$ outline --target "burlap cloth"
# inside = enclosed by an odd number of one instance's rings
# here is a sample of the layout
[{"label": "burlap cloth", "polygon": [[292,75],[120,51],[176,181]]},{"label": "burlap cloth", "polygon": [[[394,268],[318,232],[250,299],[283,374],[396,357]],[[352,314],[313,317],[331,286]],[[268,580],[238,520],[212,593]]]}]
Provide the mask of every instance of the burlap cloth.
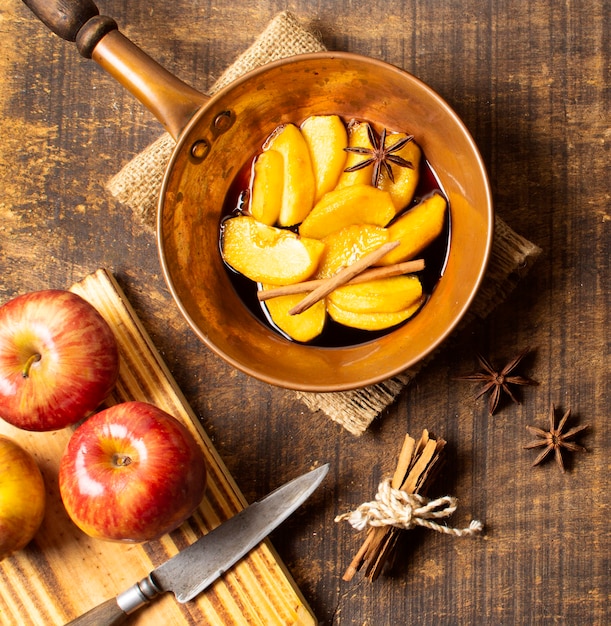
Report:
[{"label": "burlap cloth", "polygon": [[[529,269],[542,250],[516,233],[500,218],[496,216],[494,242],[488,269],[481,288],[460,328],[476,318],[485,318],[512,290]],[[311,411],[322,411],[353,434],[361,435],[376,417],[393,402],[404,388],[435,354],[413,368],[382,383],[353,391],[330,393],[293,392]],[[109,181],[107,188],[114,197],[131,208],[137,218],[148,228],[155,230],[157,203],[166,166],[174,147],[174,140],[166,133],[133,159]],[[277,15],[255,41],[221,76],[210,91],[211,95],[248,71],[272,61],[297,54],[324,51],[325,47],[318,37],[300,24],[292,14],[286,11]]]}]

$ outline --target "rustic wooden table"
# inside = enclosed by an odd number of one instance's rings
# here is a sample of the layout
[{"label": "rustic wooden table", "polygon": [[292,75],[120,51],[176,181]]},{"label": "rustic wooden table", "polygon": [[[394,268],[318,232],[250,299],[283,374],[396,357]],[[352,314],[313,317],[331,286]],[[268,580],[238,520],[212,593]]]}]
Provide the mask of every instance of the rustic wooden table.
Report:
[{"label": "rustic wooden table", "polygon": [[[329,48],[366,54],[400,66],[431,85],[454,107],[471,131],[488,166],[498,216],[544,250],[536,265],[486,321],[473,324],[431,363],[362,437],[353,436],[322,414],[313,414],[289,391],[273,388],[233,370],[201,345],[180,316],[161,275],[154,236],[104,190],[107,180],[162,132],[151,114],[71,45],[50,34],[19,0],[5,0],[0,8],[0,301],[23,292],[50,287],[63,288],[104,266],[114,273],[249,502],[315,463],[331,462],[331,475],[309,504],[272,535],[272,542],[322,624],[416,624],[604,624],[610,619],[609,500],[609,360],[609,176],[610,108],[609,1],[584,2],[465,0],[314,1],[213,3],[196,0],[99,0],[100,11],[116,18],[123,32],[179,77],[204,92],[279,10],[287,8],[319,33]],[[460,507],[451,522],[461,525],[473,517],[485,522],[484,537],[460,540],[428,531],[411,531],[393,566],[373,584],[358,576],[348,583],[341,576],[362,540],[347,524],[334,524],[334,517],[371,498],[381,478],[391,471],[405,431],[417,435],[426,427],[449,441],[446,466],[433,492],[457,495]],[[476,369],[476,350],[500,364],[528,345],[534,350],[521,369],[541,383],[523,390],[521,405],[506,403],[490,418],[485,400],[473,400],[473,387],[452,377]],[[560,414],[570,408],[574,422],[591,426],[580,439],[589,451],[568,456],[566,475],[551,461],[532,469],[535,452],[522,448],[531,438],[525,425],[546,426],[551,402]]]}]

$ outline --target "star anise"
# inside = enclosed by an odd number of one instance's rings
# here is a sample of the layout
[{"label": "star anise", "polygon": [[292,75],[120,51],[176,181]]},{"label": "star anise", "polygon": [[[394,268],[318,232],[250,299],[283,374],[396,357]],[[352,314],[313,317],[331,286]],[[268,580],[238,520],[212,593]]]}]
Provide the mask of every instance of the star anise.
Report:
[{"label": "star anise", "polygon": [[511,374],[531,349],[527,348],[516,356],[504,367],[500,371],[494,368],[492,364],[478,352],[477,357],[484,370],[485,371],[457,377],[458,380],[464,380],[485,383],[475,398],[477,399],[488,392],[492,391],[489,398],[489,414],[493,415],[498,405],[502,392],[505,392],[515,404],[520,404],[508,386],[512,385],[529,386],[534,385],[538,385],[539,383],[527,377]]},{"label": "star anise", "polygon": [[372,186],[377,186],[382,170],[386,172],[391,182],[394,182],[394,175],[392,170],[391,163],[398,166],[414,169],[414,164],[394,153],[399,151],[408,143],[413,140],[413,135],[409,135],[401,139],[390,146],[386,146],[386,142],[387,132],[385,127],[379,136],[371,124],[367,124],[367,132],[371,148],[359,147],[346,147],[345,151],[363,155],[370,155],[368,158],[352,166],[345,169],[346,173],[362,169],[374,163],[372,178]]},{"label": "star anise", "polygon": [[562,432],[566,422],[570,415],[570,407],[564,414],[557,428],[555,428],[555,408],[552,402],[549,416],[550,424],[550,428],[548,432],[536,427],[526,426],[528,430],[539,438],[525,445],[523,449],[530,449],[538,447],[544,447],[544,450],[538,455],[532,465],[535,466],[542,462],[553,450],[554,452],[556,461],[563,473],[565,472],[561,449],[565,448],[570,451],[587,451],[584,447],[577,444],[571,440],[579,433],[588,428],[588,425],[577,426],[572,428],[565,433]]}]

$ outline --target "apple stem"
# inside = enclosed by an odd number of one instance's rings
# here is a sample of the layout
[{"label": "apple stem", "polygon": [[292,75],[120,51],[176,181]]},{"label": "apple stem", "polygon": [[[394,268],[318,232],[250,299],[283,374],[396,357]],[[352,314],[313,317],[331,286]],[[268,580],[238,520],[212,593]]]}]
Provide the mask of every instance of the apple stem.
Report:
[{"label": "apple stem", "polygon": [[22,373],[22,378],[28,378],[29,376],[30,370],[33,364],[34,363],[40,361],[41,357],[40,353],[35,353],[30,356],[26,362],[23,368]]},{"label": "apple stem", "polygon": [[113,463],[115,467],[124,467],[130,464],[132,461],[131,457],[127,454],[115,453],[113,456]]}]

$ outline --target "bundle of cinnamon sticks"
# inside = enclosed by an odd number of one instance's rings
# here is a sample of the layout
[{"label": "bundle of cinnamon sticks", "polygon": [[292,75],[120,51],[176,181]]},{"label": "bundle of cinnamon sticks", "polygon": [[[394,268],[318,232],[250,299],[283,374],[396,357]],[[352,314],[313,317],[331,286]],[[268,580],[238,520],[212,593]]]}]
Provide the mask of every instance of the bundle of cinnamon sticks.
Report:
[{"label": "bundle of cinnamon sticks", "polygon": [[[424,496],[441,465],[443,451],[446,441],[440,438],[436,438],[425,429],[418,442],[407,434],[400,452],[396,468],[391,481],[391,487],[412,494],[417,493]],[[364,567],[364,576],[373,581],[379,576],[386,562],[396,545],[401,529],[393,526],[370,526],[367,531],[366,539],[343,575],[343,580],[350,581],[358,571]]]}]

